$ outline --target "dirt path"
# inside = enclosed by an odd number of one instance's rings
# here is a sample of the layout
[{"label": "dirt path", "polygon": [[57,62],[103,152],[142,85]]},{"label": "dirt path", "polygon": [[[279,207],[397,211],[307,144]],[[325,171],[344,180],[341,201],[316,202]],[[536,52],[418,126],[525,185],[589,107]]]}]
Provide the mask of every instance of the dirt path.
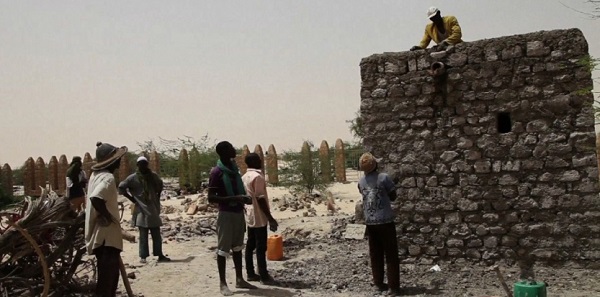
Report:
[{"label": "dirt path", "polygon": [[[370,285],[370,273],[366,240],[351,241],[340,238],[341,222],[345,222],[354,212],[355,202],[359,200],[355,183],[337,185],[331,189],[337,199],[336,203],[340,210],[336,216],[328,216],[324,204],[313,205],[317,212],[317,216],[303,217],[303,210],[294,211],[288,210],[274,212],[280,223],[280,230],[287,240],[285,250],[286,260],[267,263],[273,276],[282,282],[282,286],[263,286],[257,283],[258,290],[241,290],[234,287],[235,275],[232,261],[228,258],[227,271],[228,284],[235,296],[265,296],[269,297],[306,296],[348,297],[353,296],[386,296],[375,294]],[[216,235],[212,231],[203,236],[174,236],[166,240],[162,250],[174,260],[169,263],[157,263],[155,257],[150,257],[147,264],[139,263],[137,243],[125,243],[122,256],[129,272],[135,272],[135,279],[130,280],[134,292],[140,296],[150,297],[171,296],[200,296],[215,297],[220,296],[216,263]],[[431,263],[411,263],[405,260],[401,266],[401,283],[406,296],[473,296],[477,297],[506,296],[493,272],[486,272],[486,267],[461,261],[454,263],[441,262],[442,271],[435,273],[429,271]],[[578,297],[600,296],[600,271],[568,266],[558,268],[542,267],[536,268],[537,278],[549,283],[548,296]],[[186,220],[196,220],[201,216],[189,217],[185,215],[181,200],[170,199],[163,203],[179,210],[168,216],[176,220],[169,223],[172,227]],[[510,287],[516,281],[517,269],[513,267],[503,267],[504,276]],[[280,198],[287,193],[283,188],[270,188],[271,198]],[[125,292],[121,283],[119,290]]]},{"label": "dirt path", "polygon": [[[220,296],[216,263],[216,255],[214,251],[216,244],[216,235],[203,238],[197,238],[182,242],[169,242],[163,245],[163,249],[173,261],[168,263],[157,263],[155,257],[150,257],[147,264],[141,264],[137,255],[138,244],[125,243],[123,259],[127,267],[127,271],[135,273],[137,279],[130,280],[135,293],[148,297],[159,296]],[[322,296],[322,294],[311,292],[307,290],[297,290],[290,288],[269,287],[254,283],[260,289],[249,291],[250,290],[235,289],[235,273],[231,259],[229,257],[227,268],[227,279],[231,290],[238,296]],[[269,270],[284,270],[283,262],[269,262]],[[339,293],[327,295],[343,297],[351,295]],[[300,259],[308,258],[310,255],[301,255]],[[121,284],[120,290],[124,292],[124,288]],[[281,226],[285,228],[285,222]]]}]

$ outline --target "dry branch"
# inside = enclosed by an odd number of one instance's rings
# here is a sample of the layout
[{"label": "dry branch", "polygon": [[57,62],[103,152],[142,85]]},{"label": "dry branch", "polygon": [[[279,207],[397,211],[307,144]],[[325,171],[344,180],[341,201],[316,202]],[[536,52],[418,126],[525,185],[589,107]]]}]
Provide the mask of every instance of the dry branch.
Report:
[{"label": "dry branch", "polygon": [[[95,270],[92,262],[83,259],[85,252],[85,243],[83,231],[85,217],[84,213],[77,214],[71,210],[69,201],[53,193],[49,193],[35,200],[28,197],[11,212],[0,214],[0,220],[9,227],[0,230],[0,296],[16,296],[22,294],[26,294],[38,296],[62,296],[72,292],[85,292],[90,289],[90,284],[94,277],[89,277]],[[40,262],[43,268],[39,270]]]}]

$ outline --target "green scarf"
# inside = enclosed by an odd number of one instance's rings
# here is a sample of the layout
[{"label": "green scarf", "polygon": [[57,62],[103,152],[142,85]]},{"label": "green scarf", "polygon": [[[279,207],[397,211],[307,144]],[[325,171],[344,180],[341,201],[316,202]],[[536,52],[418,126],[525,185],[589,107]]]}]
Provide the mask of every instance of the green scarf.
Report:
[{"label": "green scarf", "polygon": [[[232,170],[223,164],[221,160],[218,159],[217,166],[223,173],[223,177],[222,177],[225,187],[228,196],[242,195],[246,194],[240,174],[238,168],[234,162],[232,162]],[[237,192],[234,192],[232,183],[230,178],[235,178],[237,186]]]},{"label": "green scarf", "polygon": [[150,194],[152,191],[156,191],[157,187],[156,181],[155,181],[153,173],[151,171],[145,174],[143,173],[138,169],[136,171],[136,176],[141,184],[142,184],[143,190],[142,197],[146,204],[147,202],[148,204],[149,200]]}]

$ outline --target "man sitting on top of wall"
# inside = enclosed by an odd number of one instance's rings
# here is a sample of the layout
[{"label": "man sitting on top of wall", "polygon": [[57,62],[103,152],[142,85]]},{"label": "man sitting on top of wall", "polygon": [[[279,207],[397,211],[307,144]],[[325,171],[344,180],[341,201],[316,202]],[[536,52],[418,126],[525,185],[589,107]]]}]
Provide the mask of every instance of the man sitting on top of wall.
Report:
[{"label": "man sitting on top of wall", "polygon": [[461,28],[455,16],[448,16],[442,17],[439,9],[435,7],[430,7],[427,12],[428,18],[433,22],[426,26],[424,35],[422,40],[418,46],[414,46],[409,50],[413,51],[427,48],[431,40],[437,43],[438,48],[444,48],[449,45],[453,45],[462,42],[461,38],[462,36]]}]

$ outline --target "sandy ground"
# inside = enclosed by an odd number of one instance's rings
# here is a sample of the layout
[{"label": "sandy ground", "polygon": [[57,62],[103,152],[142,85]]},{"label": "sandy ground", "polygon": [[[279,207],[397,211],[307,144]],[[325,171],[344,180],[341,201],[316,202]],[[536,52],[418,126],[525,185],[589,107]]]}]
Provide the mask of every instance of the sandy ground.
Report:
[{"label": "sandy ground", "polygon": [[[216,234],[205,236],[195,236],[178,241],[165,239],[162,250],[174,261],[167,263],[156,263],[156,257],[148,257],[148,263],[140,264],[138,256],[138,244],[125,242],[122,256],[128,271],[135,273],[135,279],[130,280],[134,293],[138,296],[152,297],[157,296],[220,296],[216,263]],[[295,230],[302,230],[305,244],[318,246],[318,248],[303,248],[294,252],[282,261],[268,261],[269,270],[279,275],[292,272],[286,265],[308,261],[323,263],[320,259],[328,259],[330,251],[336,250],[339,257],[346,259],[350,257],[367,258],[367,248],[366,241],[350,241],[329,246],[322,240],[332,229],[332,219],[345,218],[354,214],[355,204],[361,198],[357,191],[356,181],[345,184],[336,183],[330,189],[340,210],[336,215],[328,215],[324,204],[314,205],[318,215],[311,217],[303,217],[303,210],[293,211],[274,211],[274,215],[280,223],[279,233],[293,234]],[[410,264],[401,266],[402,273],[407,273],[402,285],[409,288],[408,296],[506,296],[496,282],[495,275],[481,276],[483,268],[465,266],[447,270],[435,276],[425,276],[431,279],[449,279],[442,290],[430,290],[421,285],[426,282],[420,276],[426,274],[430,265],[416,265]],[[227,277],[230,289],[234,292],[234,296],[324,296],[339,297],[362,296],[380,296],[370,292],[339,292],[306,286],[294,286],[299,289],[271,286],[263,286],[254,282],[260,289],[254,290],[235,289],[235,274],[232,261],[228,258],[227,269]],[[571,269],[563,272],[558,272],[559,283],[548,288],[548,296],[582,297],[587,296],[600,296],[600,290],[596,289],[599,279],[585,279],[599,277],[600,273]],[[163,204],[179,209],[184,213],[169,214],[169,218],[189,218],[185,213],[180,199],[169,199]],[[289,192],[282,188],[269,188],[270,199],[280,199]],[[512,284],[511,273],[516,274],[515,269],[506,268],[508,286]],[[542,270],[537,274],[543,278],[545,271],[553,277],[556,272],[552,269]],[[359,276],[359,281],[368,282],[371,275]],[[119,289],[123,297],[125,290],[121,283]],[[191,217],[198,220],[204,214],[199,214]],[[585,283],[584,289],[579,289],[581,281]],[[130,232],[137,235],[136,230],[129,228]],[[131,215],[125,214],[124,218],[129,219]],[[485,280],[487,285],[478,282]],[[124,222],[123,226],[128,226],[128,222]],[[198,195],[190,195],[191,199]]]},{"label": "sandy ground", "polygon": [[[155,257],[150,257],[147,264],[140,264],[138,254],[138,244],[125,242],[122,256],[128,272],[135,272],[136,278],[130,280],[134,293],[149,297],[160,296],[220,296],[215,250],[217,242],[216,234],[211,236],[189,238],[189,241],[179,242],[165,240],[163,244],[163,250],[173,261],[166,263],[158,263]],[[318,216],[307,218],[302,216],[303,210],[293,211],[289,210],[281,211],[274,211],[274,216],[280,224],[279,231],[294,229],[311,230],[312,234],[307,237],[325,235],[330,229],[330,225],[326,223],[333,218],[327,215],[327,210],[324,204],[314,205]],[[235,288],[235,271],[230,257],[228,261],[227,279],[231,290],[238,296],[323,296],[318,293],[302,290],[263,286],[258,283],[252,283],[258,286],[259,290],[243,290]],[[355,202],[360,198],[355,181],[347,184],[336,184],[329,189],[336,198],[336,205],[341,209],[336,216],[343,217],[354,213]],[[289,193],[285,188],[271,187],[268,191],[271,199],[280,198]],[[163,201],[163,205],[169,205],[183,210],[180,198]],[[277,270],[282,268],[284,261],[268,261],[269,269]],[[306,253],[288,261],[296,261],[320,255],[312,253]],[[184,213],[179,214],[170,214],[169,217],[189,217]],[[126,227],[130,233],[138,235],[135,230]],[[341,294],[328,294],[332,296],[352,296]],[[125,292],[124,286],[120,284],[120,291]],[[185,197],[196,198],[197,194]],[[131,217],[126,212],[124,219]]]}]

